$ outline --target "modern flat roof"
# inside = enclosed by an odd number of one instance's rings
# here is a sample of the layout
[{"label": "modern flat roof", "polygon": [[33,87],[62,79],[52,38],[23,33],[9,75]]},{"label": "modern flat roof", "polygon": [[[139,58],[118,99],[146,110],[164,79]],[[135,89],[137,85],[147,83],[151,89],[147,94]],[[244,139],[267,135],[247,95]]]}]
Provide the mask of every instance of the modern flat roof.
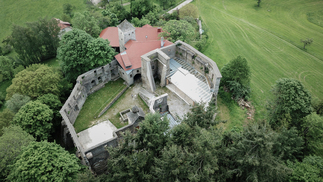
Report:
[{"label": "modern flat roof", "polygon": [[212,93],[208,84],[205,83],[200,80],[186,70],[180,67],[177,70],[170,78],[171,82],[178,88],[194,101],[199,103],[201,102],[205,103],[209,103],[212,97]]},{"label": "modern flat roof", "polygon": [[77,134],[80,142],[83,147],[85,151],[90,148],[95,146],[103,142],[111,139],[114,138],[113,133],[113,132],[117,130],[117,128],[109,121],[104,121],[85,130],[80,132]]}]

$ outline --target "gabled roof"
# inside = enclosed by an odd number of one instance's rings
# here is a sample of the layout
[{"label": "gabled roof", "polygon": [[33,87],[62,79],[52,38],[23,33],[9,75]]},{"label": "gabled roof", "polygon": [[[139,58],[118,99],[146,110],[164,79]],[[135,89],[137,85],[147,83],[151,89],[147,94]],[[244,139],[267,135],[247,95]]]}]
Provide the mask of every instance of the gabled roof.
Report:
[{"label": "gabled roof", "polygon": [[[161,47],[161,41],[159,36],[158,38],[158,34],[161,33],[161,28],[153,27],[147,24],[142,27],[135,28],[136,40],[130,40],[125,44],[126,50],[123,52],[115,56],[115,57],[124,70],[127,71],[132,69],[136,69],[141,67],[141,56],[153,50]],[[118,27],[109,27],[103,30],[100,35],[101,38],[109,40],[112,47],[119,47],[118,28],[122,28],[128,30],[133,27],[128,21],[124,20]],[[165,39],[164,46],[172,45],[173,43]]]},{"label": "gabled roof", "polygon": [[100,37],[104,39],[108,39],[110,42],[110,46],[115,47],[119,47],[118,29],[117,27],[116,27],[109,27],[105,28],[100,34]]},{"label": "gabled roof", "polygon": [[[121,53],[115,56],[115,57],[124,70],[127,71],[132,69],[136,69],[141,67],[141,56],[149,52],[158,48],[161,48],[161,44],[160,40],[156,40],[152,41],[140,42],[131,40],[127,42],[126,46],[127,50],[123,52],[127,52],[125,53],[127,54],[123,55],[124,57],[121,56]],[[131,63],[131,67],[127,68],[127,67],[123,61],[125,56],[127,56]],[[164,46],[167,46],[173,44],[173,43],[167,40],[166,40],[164,44]]]}]

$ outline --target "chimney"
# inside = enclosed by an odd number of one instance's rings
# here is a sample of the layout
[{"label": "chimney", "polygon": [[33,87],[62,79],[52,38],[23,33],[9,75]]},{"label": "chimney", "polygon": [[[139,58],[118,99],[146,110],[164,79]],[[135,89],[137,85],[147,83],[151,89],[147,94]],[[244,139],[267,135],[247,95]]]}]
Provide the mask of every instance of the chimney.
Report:
[{"label": "chimney", "polygon": [[158,27],[157,30],[157,32],[161,32],[162,28],[161,30],[161,27]]},{"label": "chimney", "polygon": [[164,46],[164,37],[161,37],[161,48],[165,47]]}]

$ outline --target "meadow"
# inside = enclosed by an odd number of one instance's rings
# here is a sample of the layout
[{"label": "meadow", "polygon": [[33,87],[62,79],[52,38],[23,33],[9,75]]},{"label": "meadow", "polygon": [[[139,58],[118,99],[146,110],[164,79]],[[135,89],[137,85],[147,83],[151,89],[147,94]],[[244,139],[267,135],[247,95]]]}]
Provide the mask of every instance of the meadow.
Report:
[{"label": "meadow", "polygon": [[[261,7],[256,7],[256,1],[246,0],[197,0],[193,2],[198,8],[204,27],[208,32],[209,38],[208,45],[202,52],[215,61],[220,68],[231,60],[239,55],[246,58],[251,68],[251,85],[252,95],[251,100],[256,109],[256,119],[264,119],[266,114],[266,104],[268,100],[272,98],[271,89],[277,79],[285,77],[290,78],[294,78],[300,80],[311,93],[312,97],[316,97],[322,100],[323,96],[323,27],[319,25],[322,20],[321,12],[323,8],[323,1],[317,0],[288,0],[282,1],[278,0],[264,1],[261,2]],[[313,38],[313,43],[304,50],[302,49],[303,45],[300,40],[307,38]],[[230,120],[230,114],[223,118]],[[220,107],[226,104],[220,102]]]},{"label": "meadow", "polygon": [[40,0],[18,0],[12,1],[4,0],[0,0],[0,43],[6,37],[11,34],[11,28],[13,24],[23,25],[27,22],[31,22],[36,21],[42,17],[54,18],[53,17],[57,18],[61,18],[63,11],[63,4],[68,3],[76,7],[74,11],[82,11],[86,9],[86,5],[83,0],[52,0],[48,1]]}]

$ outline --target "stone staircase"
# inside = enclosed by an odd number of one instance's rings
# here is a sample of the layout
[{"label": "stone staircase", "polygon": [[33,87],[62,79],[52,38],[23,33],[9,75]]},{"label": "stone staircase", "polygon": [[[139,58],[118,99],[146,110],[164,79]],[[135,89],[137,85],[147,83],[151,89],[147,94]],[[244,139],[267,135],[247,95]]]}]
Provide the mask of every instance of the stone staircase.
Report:
[{"label": "stone staircase", "polygon": [[[203,75],[197,71],[196,70],[194,67],[185,61],[176,57],[173,59],[177,62],[182,65],[182,68],[190,72],[190,74],[194,75],[197,78],[203,82],[207,84],[208,84],[208,83],[204,75]],[[172,71],[170,75],[173,75]]]},{"label": "stone staircase", "polygon": [[140,88],[139,93],[139,95],[144,101],[147,105],[149,108],[150,102],[155,96],[154,94],[149,92],[143,88]]}]

